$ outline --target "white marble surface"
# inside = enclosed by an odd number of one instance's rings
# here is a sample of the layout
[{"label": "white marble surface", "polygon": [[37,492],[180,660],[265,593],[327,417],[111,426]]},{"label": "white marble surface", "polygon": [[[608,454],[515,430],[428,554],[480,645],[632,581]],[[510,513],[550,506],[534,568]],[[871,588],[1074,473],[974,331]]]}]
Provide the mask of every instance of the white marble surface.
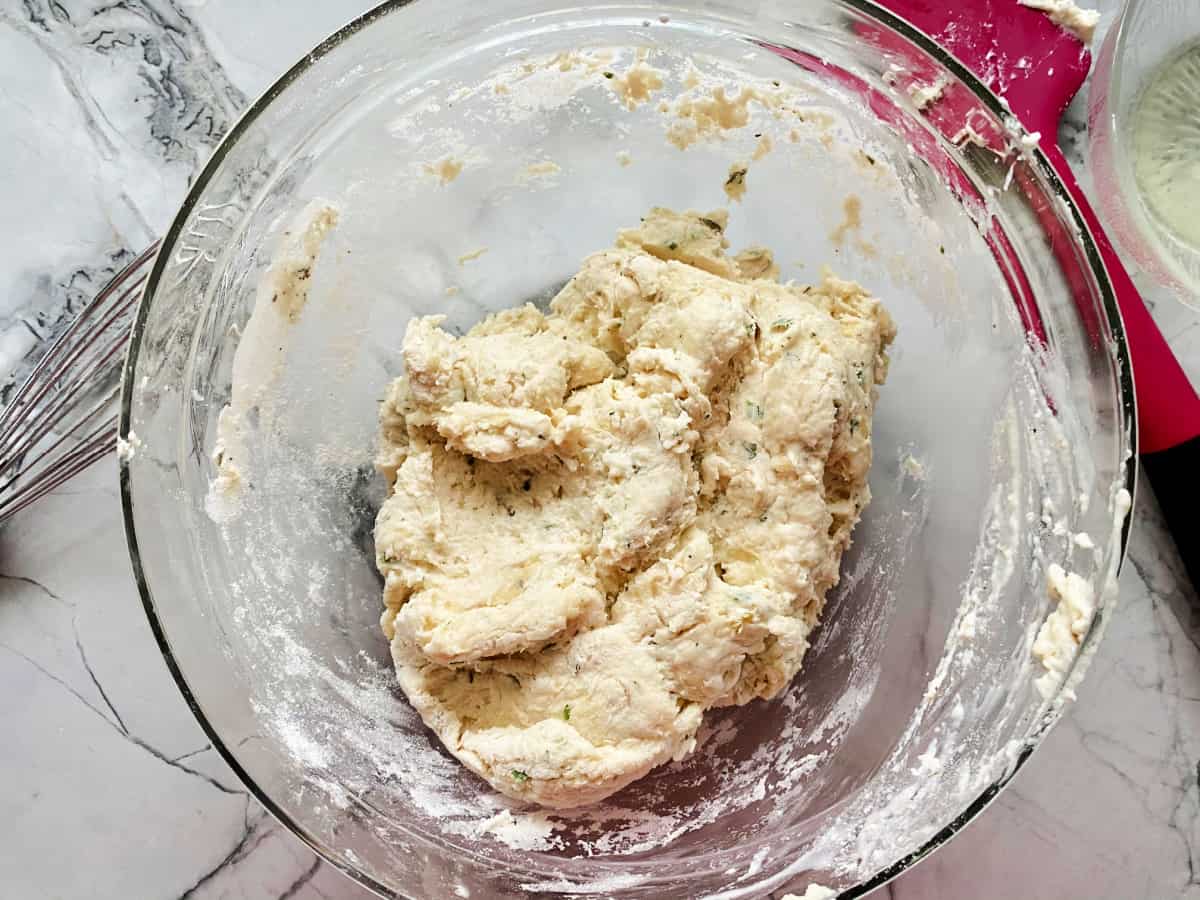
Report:
[{"label": "white marble surface", "polygon": [[[0,866],[0,898],[358,898],[366,896],[270,819],[211,751],[160,659],[134,588],[120,524],[114,463],[108,460],[0,530]],[[366,7],[362,0],[245,3],[232,0],[0,0],[0,336],[0,377],[51,332],[127,258],[163,229],[196,168],[248,99],[328,32]],[[1002,798],[951,844],[877,895],[903,900],[966,898],[1200,898],[1200,653],[1180,561],[1157,525],[1153,497],[1142,491],[1130,559],[1121,578],[1121,604],[1077,702]],[[1155,316],[1193,378],[1200,382],[1200,315],[1168,298],[1150,295]],[[1068,153],[1080,167],[1083,123],[1075,112],[1064,130]]]}]

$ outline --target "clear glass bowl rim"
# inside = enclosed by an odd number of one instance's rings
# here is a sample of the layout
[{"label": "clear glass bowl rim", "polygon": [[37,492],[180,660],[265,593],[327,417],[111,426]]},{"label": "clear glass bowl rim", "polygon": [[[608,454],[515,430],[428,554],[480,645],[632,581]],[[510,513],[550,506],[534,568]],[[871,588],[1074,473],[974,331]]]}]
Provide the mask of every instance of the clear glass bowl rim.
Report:
[{"label": "clear glass bowl rim", "polygon": [[[375,22],[415,3],[419,0],[386,0],[332,33],[296,62],[244,110],[217,146],[193,182],[160,244],[139,304],[123,372],[119,433],[125,439],[130,433],[136,369],[142,334],[168,259],[191,214],[226,156],[252,124],[288,86],[329,52]],[[135,580],[153,634],[167,666],[187,704],[213,746],[252,795],[278,821],[322,858],[359,884],[380,896],[396,896],[394,890],[349,864],[293,818],[250,777],[208,719],[190,687],[173,652],[144,573],[134,523],[129,461],[119,460],[119,478],[124,528]],[[1122,316],[1096,241],[1070,194],[1039,146],[1032,153],[1038,170],[1071,218],[1100,293],[1106,324],[1112,336],[1120,403],[1121,433],[1130,460],[1137,452],[1137,418],[1133,376]],[[875,874],[871,879],[838,895],[845,898],[861,897],[880,887],[949,841],[989,804],[1014,777],[1061,715],[1062,704],[1055,704],[1007,772],[990,785],[954,819],[917,850]],[[971,70],[922,31],[889,10],[869,0],[835,0],[915,45],[952,73],[996,116],[1012,116],[1010,109]],[[1107,616],[1097,614],[1083,638],[1070,677],[1090,660],[1089,650],[1101,637]],[[1127,552],[1132,513],[1121,528],[1115,575],[1119,573]],[[1137,465],[1125,465],[1125,488],[1132,499],[1136,497]]]}]

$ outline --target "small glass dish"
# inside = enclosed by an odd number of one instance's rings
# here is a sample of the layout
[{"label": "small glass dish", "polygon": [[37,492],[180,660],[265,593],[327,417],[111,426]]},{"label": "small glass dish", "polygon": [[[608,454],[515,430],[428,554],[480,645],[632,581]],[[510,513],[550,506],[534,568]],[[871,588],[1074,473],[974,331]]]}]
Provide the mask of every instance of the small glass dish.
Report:
[{"label": "small glass dish", "polygon": [[1089,98],[1089,136],[1090,168],[1106,229],[1145,272],[1187,304],[1200,308],[1200,219],[1196,212],[1200,199],[1200,125],[1195,114],[1200,101],[1200,5],[1186,0],[1127,0],[1106,37],[1096,61]]}]

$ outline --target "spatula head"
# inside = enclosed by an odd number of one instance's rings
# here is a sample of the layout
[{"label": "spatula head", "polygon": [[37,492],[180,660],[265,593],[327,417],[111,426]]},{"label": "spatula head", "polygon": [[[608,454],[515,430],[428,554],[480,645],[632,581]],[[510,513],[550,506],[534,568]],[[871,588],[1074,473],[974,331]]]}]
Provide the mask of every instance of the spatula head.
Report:
[{"label": "spatula head", "polygon": [[1021,5],[1017,0],[958,0],[954,4],[938,0],[882,0],[883,5],[928,35],[981,78],[992,91],[1007,100],[1018,119],[1031,131],[1040,131],[1045,139],[1053,140],[1061,114],[1084,81],[1090,66],[1091,55],[1080,39],[1054,23],[1044,13]]}]

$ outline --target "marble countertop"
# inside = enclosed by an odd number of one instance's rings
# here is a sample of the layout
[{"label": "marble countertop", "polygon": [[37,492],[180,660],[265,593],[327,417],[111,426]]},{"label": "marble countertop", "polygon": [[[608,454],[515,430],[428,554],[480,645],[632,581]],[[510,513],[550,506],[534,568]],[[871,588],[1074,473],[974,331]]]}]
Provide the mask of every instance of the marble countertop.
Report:
[{"label": "marble countertop", "polygon": [[[0,539],[0,898],[361,898],[367,896],[279,826],[245,791],[207,743],[164,666],[135,590],[121,526],[114,464],[107,460],[6,525]],[[271,0],[253,4],[224,0],[0,0],[0,343],[0,377],[92,295],[122,264],[164,230],[192,175],[244,105],[300,54],[370,4],[361,0]],[[1200,898],[1200,653],[1191,591],[1149,491],[1142,487],[1128,562],[1121,576],[1121,606],[1073,706],[1009,789],[951,844],[876,895],[901,900],[1088,897],[1097,900]],[[1200,385],[1200,314],[1163,295],[1147,292],[1153,314],[1194,381]],[[1082,106],[1075,104],[1061,133],[1068,155],[1082,174],[1085,139]]]}]

